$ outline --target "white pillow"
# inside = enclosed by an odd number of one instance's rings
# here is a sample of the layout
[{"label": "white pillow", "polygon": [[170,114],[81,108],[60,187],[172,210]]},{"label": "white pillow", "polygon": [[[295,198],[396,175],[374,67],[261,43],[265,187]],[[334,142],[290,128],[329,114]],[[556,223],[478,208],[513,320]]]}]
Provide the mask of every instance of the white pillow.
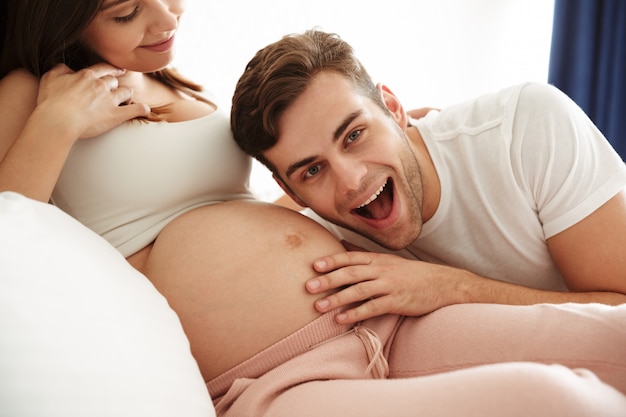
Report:
[{"label": "white pillow", "polygon": [[34,201],[12,192],[2,192],[0,196],[0,416],[15,417],[130,416],[134,417],[183,416],[215,416],[213,405],[177,316],[147,279],[128,264],[120,253],[99,236],[54,206]]}]

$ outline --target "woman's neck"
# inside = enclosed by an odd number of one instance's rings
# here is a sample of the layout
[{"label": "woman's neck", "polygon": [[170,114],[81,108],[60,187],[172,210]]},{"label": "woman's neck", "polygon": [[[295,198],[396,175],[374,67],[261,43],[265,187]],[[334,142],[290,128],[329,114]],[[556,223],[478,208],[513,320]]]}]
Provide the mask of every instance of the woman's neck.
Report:
[{"label": "woman's neck", "polygon": [[144,74],[140,72],[126,71],[122,76],[118,77],[119,82],[119,86],[124,86],[132,89],[135,97],[139,94],[140,95],[144,95],[148,91],[149,87],[149,77]]},{"label": "woman's neck", "polygon": [[167,111],[160,115],[164,121],[172,122],[176,122],[195,119],[205,116],[213,112],[216,108],[215,106],[202,101],[196,100],[180,91],[176,90],[157,80],[148,76],[145,73],[128,71],[119,78],[119,85],[128,87],[133,90],[133,101],[146,104],[152,108],[163,106],[168,106]]}]

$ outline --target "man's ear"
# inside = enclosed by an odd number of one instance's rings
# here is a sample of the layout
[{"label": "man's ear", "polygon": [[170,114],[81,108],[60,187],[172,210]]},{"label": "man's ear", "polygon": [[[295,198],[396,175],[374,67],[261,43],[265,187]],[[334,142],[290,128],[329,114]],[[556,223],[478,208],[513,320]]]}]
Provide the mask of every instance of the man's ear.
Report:
[{"label": "man's ear", "polygon": [[299,205],[304,208],[308,207],[308,205],[302,201],[278,175],[274,174],[272,174],[273,179],[274,179],[285,193],[295,202]]},{"label": "man's ear", "polygon": [[386,85],[379,83],[376,87],[380,93],[383,100],[387,108],[391,113],[393,117],[403,130],[407,129],[408,118],[406,113],[401,103],[397,97]]}]

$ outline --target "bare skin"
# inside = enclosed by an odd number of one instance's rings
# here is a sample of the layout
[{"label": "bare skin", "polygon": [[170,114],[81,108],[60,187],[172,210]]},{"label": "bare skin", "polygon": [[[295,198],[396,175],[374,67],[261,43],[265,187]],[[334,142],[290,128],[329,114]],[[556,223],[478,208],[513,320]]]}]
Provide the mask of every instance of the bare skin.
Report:
[{"label": "bare skin", "polygon": [[[167,225],[155,241],[127,258],[130,264],[147,276],[163,294],[181,319],[204,378],[208,380],[296,330],[320,315],[313,307],[315,297],[305,290],[304,281],[319,275],[311,266],[314,259],[343,250],[341,244],[318,224],[296,212],[276,205],[251,201],[240,201],[214,204],[186,212]],[[40,79],[23,70],[15,70],[0,81],[0,190],[11,190],[43,202],[48,202],[70,150],[76,141],[96,137],[127,121],[147,114],[151,108],[167,104],[169,111],[163,114],[164,122],[181,122],[206,116],[216,110],[216,106],[174,90],[146,75],[168,64],[172,58],[172,48],[153,47],[174,38],[183,9],[180,1],[141,0],[137,2],[110,2],[88,27],[83,38],[106,61],[76,72],[60,64]],[[120,16],[129,16],[123,24],[118,22]],[[119,106],[131,99],[134,104]]]},{"label": "bare skin", "polygon": [[[441,185],[433,162],[417,128],[407,126],[406,112],[397,97],[384,84],[377,87],[393,119],[388,118],[372,101],[357,93],[348,79],[331,72],[317,74],[309,86],[282,114],[279,121],[281,133],[277,144],[263,154],[278,170],[277,178],[285,191],[303,207],[309,207],[326,219],[354,230],[391,249],[403,249],[420,235],[422,225],[434,215],[440,198]],[[626,244],[626,189],[622,189],[602,206],[582,220],[545,241],[551,256],[562,275],[569,292],[542,290],[488,278],[465,270],[383,254],[363,252],[357,248],[318,260],[314,268],[323,275],[308,282],[306,287],[312,293],[340,290],[329,297],[321,296],[315,305],[318,310],[324,312],[352,304],[356,305],[336,317],[339,323],[351,323],[384,314],[422,315],[448,305],[463,303],[492,303],[518,305],[571,302],[616,305],[626,303],[626,259],[623,248]],[[389,179],[394,183],[394,205],[385,223],[372,224],[353,214],[356,207],[369,201]],[[406,134],[410,148],[400,146],[398,127]],[[406,168],[411,162],[409,156],[414,156],[416,167],[408,176]]]},{"label": "bare skin", "polygon": [[297,330],[320,315],[313,307],[314,296],[305,291],[305,280],[318,275],[311,267],[312,261],[318,256],[330,254],[342,249],[341,244],[318,224],[292,210],[267,203],[247,201],[234,201],[199,208],[177,218],[163,230],[153,245],[128,258],[129,262],[148,276],[179,316],[205,380],[209,380]]},{"label": "bare skin", "polygon": [[[318,275],[311,266],[314,259],[343,250],[342,245],[318,224],[294,211],[274,205],[250,201],[214,204],[188,212],[168,225],[155,242],[128,258],[129,262],[151,280],[167,299],[180,317],[203,375],[208,380],[289,334],[320,315],[313,307],[314,296],[307,293],[304,286],[306,280]],[[66,68],[60,68],[43,79],[43,96],[36,78],[24,72],[16,72],[1,81],[0,103],[6,111],[2,119],[7,121],[0,139],[3,160],[0,171],[0,185],[41,201],[48,200],[68,151],[75,140],[85,140],[145,111],[143,105],[117,107],[132,94],[137,103],[172,102],[172,112],[167,114],[168,123],[189,120],[210,114],[216,107],[179,95],[139,73],[125,73],[103,64],[87,73],[74,73]],[[85,110],[91,101],[94,116],[101,121],[101,131],[85,133],[83,125],[93,128],[94,124],[75,117],[78,126],[67,118],[63,124],[54,123],[59,117],[52,101],[54,96],[69,117]],[[21,153],[29,155],[28,164],[19,162]],[[107,83],[119,85],[113,90]]]},{"label": "bare skin", "polygon": [[[179,316],[190,341],[191,348],[205,379],[210,379],[291,333],[321,315],[313,307],[315,296],[308,293],[304,286],[305,281],[318,275],[311,266],[314,259],[341,251],[343,247],[326,229],[295,211],[272,204],[248,201],[215,204],[190,211],[170,223],[153,243],[126,259],[149,278],[165,297]],[[44,202],[49,198],[65,155],[77,135],[29,135],[26,141],[19,131],[26,123],[39,129],[40,121],[49,120],[47,107],[40,107],[35,114],[39,81],[26,73],[16,73],[2,84],[9,91],[21,87],[32,95],[20,94],[5,114],[18,113],[4,133],[3,149],[11,149],[10,138],[20,137],[19,144],[10,152],[15,155],[17,151],[38,154],[32,147],[53,146],[59,158],[51,158],[52,152],[37,167],[51,179],[44,181],[30,175],[4,175],[7,187]],[[131,88],[137,102],[172,102],[172,112],[167,114],[168,123],[189,120],[209,114],[216,109],[205,103],[184,97],[136,73],[119,75],[118,71],[105,66],[99,69],[110,83],[109,74],[118,74],[116,84],[127,87],[121,91],[97,88],[98,106],[107,106],[117,113],[124,112],[118,120],[134,115],[129,109],[117,106]],[[63,86],[68,97],[81,97],[90,84],[99,85],[84,75],[61,69],[46,77],[44,91],[59,91]],[[50,143],[52,137],[69,139]],[[85,107],[84,101],[78,101],[75,106]],[[13,169],[21,169],[22,165],[15,164]],[[144,83],[153,84],[143,90]],[[142,112],[142,104],[134,108]],[[105,114],[97,109],[93,113]],[[66,112],[73,113],[71,106]]]}]

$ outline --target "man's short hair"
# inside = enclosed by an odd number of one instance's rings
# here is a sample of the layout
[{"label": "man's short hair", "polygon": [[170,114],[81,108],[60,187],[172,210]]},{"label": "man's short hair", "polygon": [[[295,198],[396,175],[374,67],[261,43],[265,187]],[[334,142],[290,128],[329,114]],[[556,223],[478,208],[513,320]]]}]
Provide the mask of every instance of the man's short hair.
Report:
[{"label": "man's short hair", "polygon": [[263,157],[262,153],[276,144],[278,134],[278,119],[282,114],[306,89],[315,75],[322,71],[330,71],[343,75],[352,81],[358,92],[370,98],[384,109],[385,105],[372,80],[364,67],[356,57],[353,48],[336,34],[315,30],[310,30],[300,34],[290,34],[258,51],[246,67],[236,86],[232,102],[231,115],[231,127],[236,141],[243,151],[259,160],[275,173],[274,167]]}]

